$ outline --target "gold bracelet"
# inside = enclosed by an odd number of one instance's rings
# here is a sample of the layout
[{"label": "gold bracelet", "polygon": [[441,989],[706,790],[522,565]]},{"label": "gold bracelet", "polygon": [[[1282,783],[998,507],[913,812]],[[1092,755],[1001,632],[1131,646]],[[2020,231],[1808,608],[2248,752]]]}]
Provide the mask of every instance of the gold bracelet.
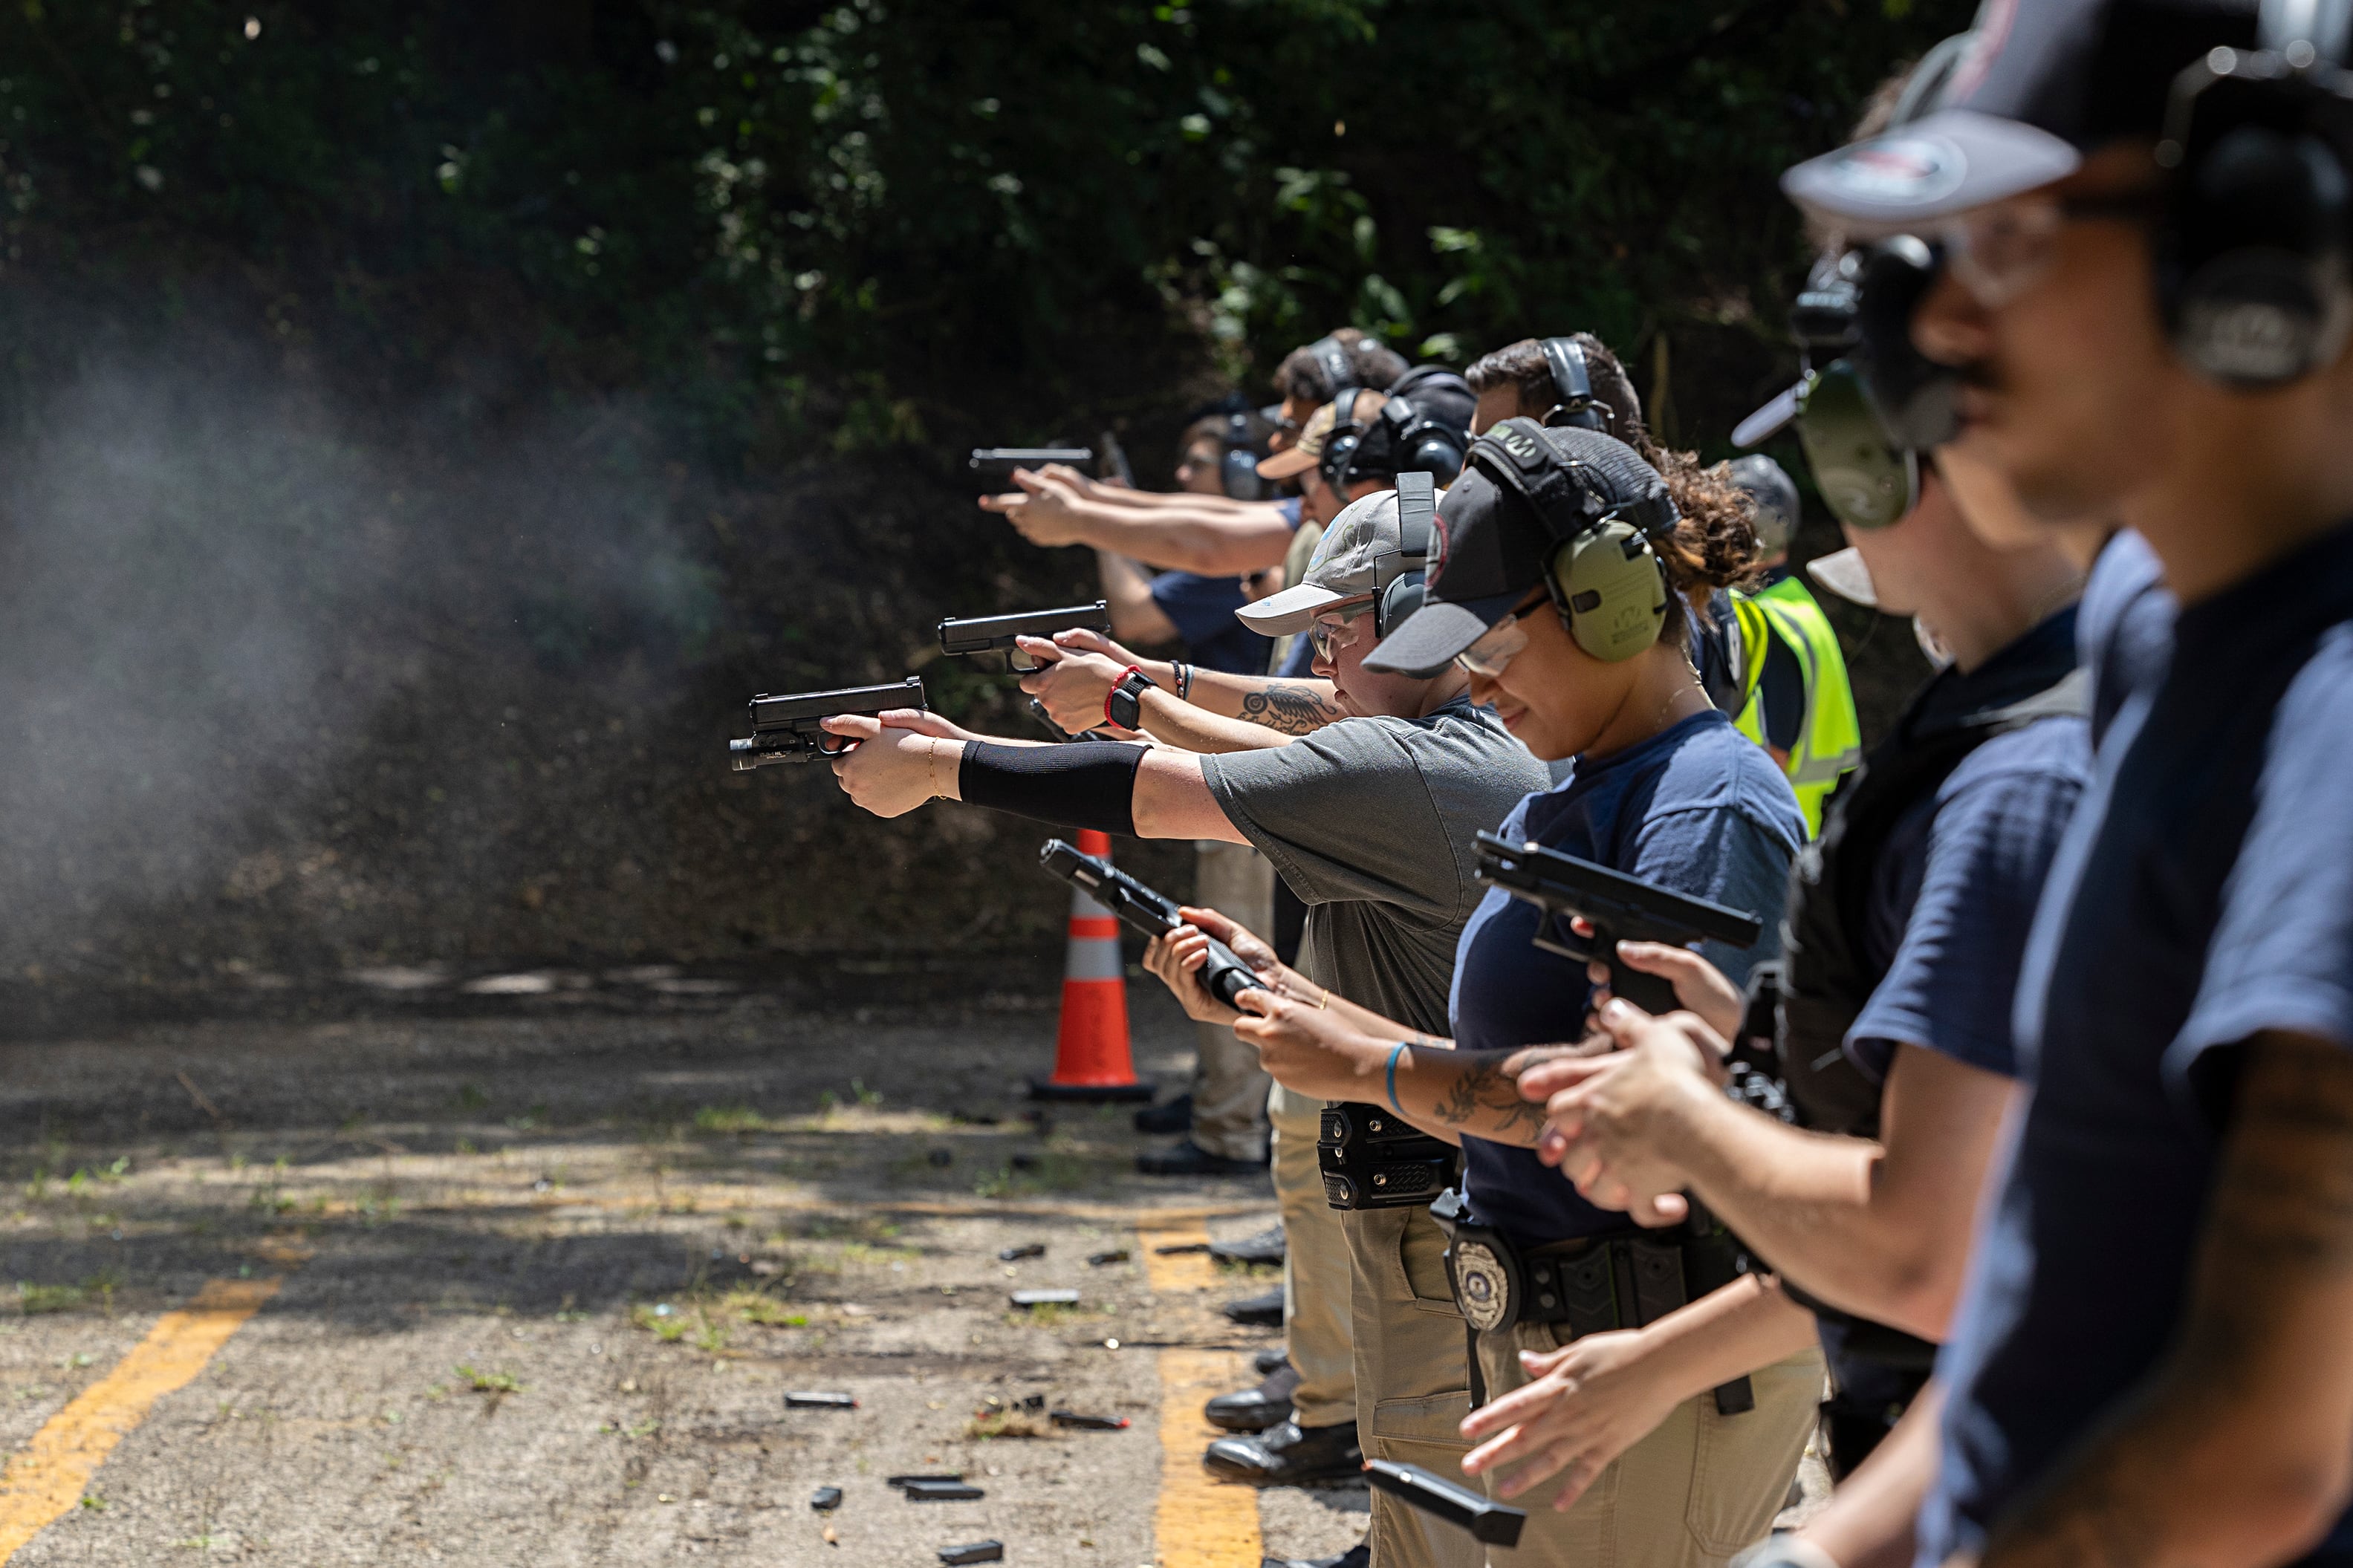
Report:
[{"label": "gold bracelet", "polygon": [[927,779],[930,788],[930,798],[946,798],[945,794],[939,786],[936,765],[941,754],[942,741],[933,737],[927,742]]}]

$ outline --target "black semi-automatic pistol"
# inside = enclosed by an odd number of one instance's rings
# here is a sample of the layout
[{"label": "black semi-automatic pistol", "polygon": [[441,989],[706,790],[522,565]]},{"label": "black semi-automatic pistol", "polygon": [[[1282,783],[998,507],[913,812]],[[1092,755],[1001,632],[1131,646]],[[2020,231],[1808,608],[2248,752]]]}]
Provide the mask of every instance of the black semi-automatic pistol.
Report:
[{"label": "black semi-automatic pistol", "polygon": [[961,619],[946,618],[938,623],[937,633],[944,654],[965,656],[992,651],[1006,651],[1012,668],[1026,672],[1039,668],[1016,645],[1018,637],[1028,637],[1050,640],[1059,632],[1082,629],[1108,634],[1112,626],[1105,600],[1091,604],[1040,611]]},{"label": "black semi-automatic pistol", "polygon": [[1096,453],[1090,447],[987,447],[972,449],[967,466],[976,472],[993,475],[1007,475],[1018,468],[1034,471],[1049,464],[1060,464],[1085,468],[1095,461]]},{"label": "black semi-automatic pistol", "polygon": [[[1055,837],[1041,847],[1040,864],[1043,868],[1087,894],[1131,926],[1149,937],[1162,937],[1184,922],[1177,904],[1102,858],[1082,852],[1066,841]],[[1236,1006],[1235,999],[1244,989],[1268,989],[1265,984],[1227,946],[1212,938],[1208,940],[1208,962],[1198,976],[1207,990],[1228,1006]]]},{"label": "black semi-automatic pistol", "polygon": [[[1711,939],[1740,949],[1755,945],[1763,929],[1757,917],[1652,884],[1608,868],[1530,843],[1515,844],[1483,830],[1478,834],[1477,878],[1539,908],[1541,913],[1535,942],[1536,947],[1576,960],[1603,959],[1609,965],[1611,993],[1653,1015],[1674,1011],[1678,1005],[1670,981],[1630,969],[1617,956],[1620,941],[1652,942],[1680,946]],[[1594,930],[1589,943],[1568,929],[1569,917],[1583,918]]]},{"label": "black semi-automatic pistol", "polygon": [[819,728],[822,720],[844,714],[873,715],[894,709],[927,710],[921,678],[910,677],[897,683],[793,694],[756,696],[749,703],[753,735],[729,741],[732,769],[745,772],[773,763],[832,759],[855,743]]}]

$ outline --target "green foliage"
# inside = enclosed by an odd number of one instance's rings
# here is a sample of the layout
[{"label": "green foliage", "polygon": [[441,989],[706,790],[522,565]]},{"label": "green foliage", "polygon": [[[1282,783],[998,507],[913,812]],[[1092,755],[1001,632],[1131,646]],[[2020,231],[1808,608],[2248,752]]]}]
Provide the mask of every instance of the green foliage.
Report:
[{"label": "green foliage", "polygon": [[[844,451],[920,440],[934,431],[951,377],[1019,383],[1039,411],[1187,335],[1240,377],[1329,326],[1350,321],[1410,352],[1456,359],[1532,330],[1587,326],[1631,349],[1653,334],[1727,327],[1773,335],[1803,247],[1773,178],[1790,161],[1838,140],[1858,100],[1893,61],[1968,21],[1961,0],[1660,0],[1641,5],[1419,0],[1233,0],[1063,6],[1022,0],[844,0],[839,4],[358,4],[324,9],[277,0],[128,0],[113,7],[12,5],[0,14],[0,222],[15,257],[27,236],[145,229],[332,274],[344,306],[362,316],[387,309],[387,289],[496,272],[539,305],[553,342],[596,346],[615,375],[662,382],[723,425],[816,424]],[[546,605],[537,633],[559,650],[576,637],[562,604]]]}]

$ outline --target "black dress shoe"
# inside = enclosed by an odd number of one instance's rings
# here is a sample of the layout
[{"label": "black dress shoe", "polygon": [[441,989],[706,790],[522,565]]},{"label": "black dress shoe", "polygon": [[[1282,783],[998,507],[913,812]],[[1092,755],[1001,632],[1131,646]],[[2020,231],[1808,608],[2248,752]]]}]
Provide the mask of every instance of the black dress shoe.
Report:
[{"label": "black dress shoe", "polygon": [[1253,1356],[1253,1367],[1262,1377],[1271,1374],[1280,1367],[1288,1364],[1287,1345],[1279,1345],[1256,1352]]},{"label": "black dress shoe", "polygon": [[1278,1224],[1254,1235],[1228,1242],[1213,1242],[1209,1248],[1210,1256],[1217,1260],[1233,1263],[1279,1265],[1285,1260],[1285,1240],[1282,1226]]},{"label": "black dress shoe", "polygon": [[1262,1568],[1369,1568],[1369,1542],[1361,1542],[1344,1553],[1336,1556],[1318,1559],[1277,1559],[1270,1557],[1262,1558]]},{"label": "black dress shoe", "polygon": [[1204,1415],[1212,1425],[1231,1432],[1258,1432],[1290,1419],[1293,1410],[1293,1395],[1300,1381],[1298,1373],[1285,1363],[1256,1387],[1214,1397],[1204,1407]]},{"label": "black dress shoe", "polygon": [[1279,1289],[1263,1294],[1228,1302],[1219,1310],[1232,1321],[1242,1326],[1281,1327],[1282,1322],[1283,1292]]},{"label": "black dress shoe", "polygon": [[1187,1091],[1164,1103],[1145,1107],[1134,1113],[1133,1122],[1137,1131],[1145,1133],[1163,1135],[1187,1132],[1191,1128],[1193,1101],[1191,1094]]},{"label": "black dress shoe", "polygon": [[1171,1176],[1219,1176],[1263,1174],[1267,1169],[1266,1161],[1236,1159],[1216,1154],[1201,1148],[1188,1138],[1166,1150],[1138,1153],[1135,1165],[1141,1173]]},{"label": "black dress shoe", "polygon": [[1305,1429],[1287,1420],[1258,1436],[1224,1438],[1211,1444],[1204,1455],[1205,1468],[1221,1478],[1261,1487],[1312,1484],[1361,1477],[1363,1461],[1354,1422]]}]

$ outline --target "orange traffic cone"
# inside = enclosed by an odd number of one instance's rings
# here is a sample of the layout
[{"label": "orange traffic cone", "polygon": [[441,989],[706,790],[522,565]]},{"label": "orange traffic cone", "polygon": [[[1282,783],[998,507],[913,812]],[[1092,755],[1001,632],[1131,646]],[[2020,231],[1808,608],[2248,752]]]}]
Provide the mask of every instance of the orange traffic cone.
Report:
[{"label": "orange traffic cone", "polygon": [[[1136,1079],[1132,1061],[1123,955],[1118,918],[1082,891],[1074,889],[1068,931],[1066,968],[1053,1072],[1048,1079],[1031,1081],[1032,1098],[1066,1100],[1150,1101],[1155,1087]],[[1077,836],[1081,851],[1108,859],[1113,849],[1107,833],[1082,829]]]}]

